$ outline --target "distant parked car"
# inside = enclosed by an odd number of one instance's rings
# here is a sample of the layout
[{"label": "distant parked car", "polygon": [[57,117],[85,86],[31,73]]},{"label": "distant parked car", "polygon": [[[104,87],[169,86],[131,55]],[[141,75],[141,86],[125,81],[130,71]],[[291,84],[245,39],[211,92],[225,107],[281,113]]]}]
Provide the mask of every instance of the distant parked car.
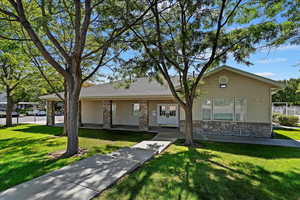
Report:
[{"label": "distant parked car", "polygon": [[12,117],[19,117],[19,113],[15,112],[12,112]]},{"label": "distant parked car", "polygon": [[30,110],[26,112],[26,115],[29,116],[33,116],[38,112],[40,111],[37,110]]},{"label": "distant parked car", "polygon": [[57,116],[63,116],[64,115],[63,111],[56,111],[55,114]]},{"label": "distant parked car", "polygon": [[[0,117],[2,118],[6,117],[6,112],[4,111],[0,111]],[[15,112],[12,112],[12,117],[19,117],[19,113]]]},{"label": "distant parked car", "polygon": [[38,110],[35,110],[31,111],[27,111],[26,114],[28,116],[45,116],[46,115],[46,111]]},{"label": "distant parked car", "polygon": [[4,111],[0,111],[0,118],[4,118],[6,116],[6,112]]},{"label": "distant parked car", "polygon": [[46,111],[39,111],[34,115],[39,116],[46,116]]}]

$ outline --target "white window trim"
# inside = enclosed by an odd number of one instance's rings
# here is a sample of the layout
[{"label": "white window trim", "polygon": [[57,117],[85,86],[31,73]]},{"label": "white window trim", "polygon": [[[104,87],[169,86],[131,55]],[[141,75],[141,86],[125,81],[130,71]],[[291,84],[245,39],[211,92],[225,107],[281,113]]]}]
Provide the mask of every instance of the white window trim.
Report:
[{"label": "white window trim", "polygon": [[247,99],[245,98],[246,104],[245,105],[245,113],[244,120],[238,121],[236,121],[236,109],[235,111],[236,107],[235,106],[236,102],[236,98],[244,98],[244,97],[234,97],[234,122],[247,122],[247,111],[248,113],[247,107],[248,109]]},{"label": "white window trim", "polygon": [[237,97],[236,96],[232,97],[233,99],[233,120],[218,120],[214,119],[214,101],[216,97],[209,97],[205,98],[208,99],[212,101],[211,110],[212,108],[210,120],[204,119],[203,118],[202,106],[202,102],[201,101],[200,107],[201,117],[202,119],[200,120],[205,121],[216,121],[233,122],[247,122],[247,99],[246,101],[245,110],[246,114],[245,115],[245,119],[241,121],[236,121],[236,98],[243,98],[241,97]]},{"label": "white window trim", "polygon": [[[132,116],[137,117],[139,117],[141,109],[140,104],[138,103],[132,103],[131,111],[132,115]],[[139,105],[139,110],[138,111],[134,111],[134,105],[137,104]]]}]

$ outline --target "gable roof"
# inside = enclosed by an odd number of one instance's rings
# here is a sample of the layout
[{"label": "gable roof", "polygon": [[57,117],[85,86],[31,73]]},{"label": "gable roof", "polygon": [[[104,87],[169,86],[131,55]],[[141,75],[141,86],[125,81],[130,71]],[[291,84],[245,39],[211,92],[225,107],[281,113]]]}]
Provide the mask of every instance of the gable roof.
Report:
[{"label": "gable roof", "polygon": [[217,68],[211,71],[206,73],[205,76],[206,77],[208,77],[214,74],[224,70],[230,71],[241,75],[243,76],[257,80],[271,85],[275,88],[282,88],[284,85],[277,81],[267,78],[251,73],[235,68],[225,65],[222,66]]},{"label": "gable roof", "polygon": [[[142,78],[138,78],[131,84],[129,88],[119,87],[117,86],[118,82],[109,83],[101,84],[81,89],[80,98],[82,99],[86,98],[93,99],[107,99],[111,98],[118,99],[143,98],[149,99],[154,98],[173,98],[172,94],[167,84],[161,84],[155,80],[152,80],[147,77]],[[227,66],[221,66],[205,74],[205,77],[208,77],[214,74],[223,70],[227,70],[256,80],[264,82],[272,86],[272,88],[280,88],[283,86],[276,81],[266,78],[250,73],[234,68]],[[51,94],[40,97],[41,99],[58,100],[58,97],[54,94]],[[177,79],[173,77],[174,84],[177,85],[176,83]]]},{"label": "gable roof", "polygon": [[[172,97],[171,91],[169,89],[168,85],[163,85],[156,81],[157,80],[152,80],[147,77],[142,78],[138,78],[127,88],[118,86],[118,82],[116,82],[101,84],[81,89],[80,98],[92,98],[96,99],[100,98],[104,99],[113,98],[135,98],[133,97],[139,98],[144,97],[142,98],[165,97]],[[53,100],[57,99],[56,94],[52,94],[39,97],[42,99],[49,99]]]}]

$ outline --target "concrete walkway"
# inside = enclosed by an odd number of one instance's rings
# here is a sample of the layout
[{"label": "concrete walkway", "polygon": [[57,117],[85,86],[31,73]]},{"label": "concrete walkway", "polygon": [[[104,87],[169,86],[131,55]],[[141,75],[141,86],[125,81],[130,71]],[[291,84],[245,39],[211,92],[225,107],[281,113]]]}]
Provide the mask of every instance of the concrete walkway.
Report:
[{"label": "concrete walkway", "polygon": [[164,140],[160,141],[155,139],[155,141],[144,141],[135,145],[136,146],[122,148],[117,151],[107,155],[98,154],[88,158],[81,160],[57,170],[27,182],[18,185],[0,193],[0,200],[89,200],[99,194],[126,174],[131,172],[164,150],[175,140],[169,141]]},{"label": "concrete walkway", "polygon": [[[227,136],[207,135],[202,135],[200,136],[198,135],[194,137],[197,139],[207,141],[224,142],[233,143],[254,144],[267,145],[274,146],[295,147],[296,147],[300,148],[300,140],[279,139],[250,137],[231,136]],[[184,138],[182,134],[178,132],[162,132],[158,134],[151,140],[166,141],[170,141],[175,142],[178,138],[182,139]]]},{"label": "concrete walkway", "polygon": [[265,138],[244,137],[234,136],[217,136],[205,135],[201,135],[203,136],[198,136],[194,139],[209,141],[223,142],[234,143],[255,144],[266,145],[277,146],[292,147],[296,147],[300,148],[300,140],[279,139]]}]

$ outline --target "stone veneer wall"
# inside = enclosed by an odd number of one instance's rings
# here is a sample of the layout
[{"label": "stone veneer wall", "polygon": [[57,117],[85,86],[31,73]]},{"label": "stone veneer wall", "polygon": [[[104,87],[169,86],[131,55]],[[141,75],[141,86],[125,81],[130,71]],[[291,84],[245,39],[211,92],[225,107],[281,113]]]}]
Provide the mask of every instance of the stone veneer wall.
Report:
[{"label": "stone veneer wall", "polygon": [[[196,137],[198,134],[209,135],[234,136],[238,136],[267,137],[271,137],[272,134],[271,125],[270,123],[265,123],[245,122],[241,122],[219,121],[196,121],[195,119],[194,124],[194,133]],[[184,131],[184,120],[180,120],[180,131]]]},{"label": "stone veneer wall", "polygon": [[149,121],[148,106],[148,102],[146,101],[144,102],[139,102],[140,104],[140,108],[139,125],[139,129],[142,130],[146,131],[149,130]]},{"label": "stone veneer wall", "polygon": [[110,100],[107,100],[103,101],[103,128],[107,128],[108,129],[112,127],[112,101]]}]

